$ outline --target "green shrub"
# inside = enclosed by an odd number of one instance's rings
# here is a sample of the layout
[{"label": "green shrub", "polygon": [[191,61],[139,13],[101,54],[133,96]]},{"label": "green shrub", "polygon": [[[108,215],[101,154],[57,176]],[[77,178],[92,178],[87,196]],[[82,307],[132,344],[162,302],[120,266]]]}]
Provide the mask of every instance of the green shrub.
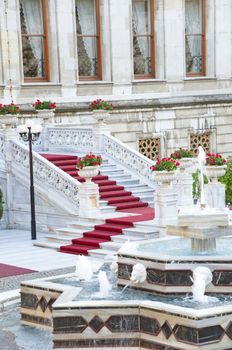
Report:
[{"label": "green shrub", "polygon": [[[196,200],[200,198],[201,193],[200,176],[200,170],[198,169],[193,173],[192,174],[193,180],[192,189],[192,193],[193,199],[195,199]],[[208,176],[204,175],[204,184],[207,184],[209,182],[207,177]]]},{"label": "green shrub", "polygon": [[226,165],[227,165],[226,171],[224,176],[220,177],[219,180],[221,183],[225,184],[226,204],[232,204],[232,159],[228,161]]}]

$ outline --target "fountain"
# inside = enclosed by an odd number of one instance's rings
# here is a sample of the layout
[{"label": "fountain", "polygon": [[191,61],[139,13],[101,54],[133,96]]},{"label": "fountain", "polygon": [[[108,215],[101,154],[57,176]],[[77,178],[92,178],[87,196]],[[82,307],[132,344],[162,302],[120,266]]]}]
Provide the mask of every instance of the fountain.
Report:
[{"label": "fountain", "polygon": [[[98,271],[90,272],[89,278],[82,278],[85,274],[85,262],[79,261],[77,279],[74,274],[40,280],[21,282],[21,311],[22,323],[49,328],[53,330],[54,349],[127,349],[142,350],[146,349],[161,350],[232,350],[232,344],[232,264],[232,234],[226,211],[206,208],[204,200],[204,185],[202,184],[201,205],[179,213],[178,223],[167,227],[168,234],[176,236],[129,243],[121,248],[116,261],[111,264],[102,264]],[[203,161],[199,161],[203,171]],[[199,156],[203,159],[204,153]]]}]

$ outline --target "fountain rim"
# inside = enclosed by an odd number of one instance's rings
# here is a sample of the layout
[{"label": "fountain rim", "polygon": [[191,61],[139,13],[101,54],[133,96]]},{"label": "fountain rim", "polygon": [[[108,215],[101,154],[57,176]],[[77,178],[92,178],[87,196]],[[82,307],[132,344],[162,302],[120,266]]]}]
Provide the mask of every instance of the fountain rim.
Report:
[{"label": "fountain rim", "polygon": [[181,315],[197,321],[206,318],[216,317],[226,313],[227,314],[232,315],[232,302],[225,305],[217,305],[199,309],[192,307],[187,307],[159,301],[139,300],[101,300],[97,299],[87,300],[74,300],[78,295],[82,289],[81,287],[62,285],[63,292],[60,284],[52,281],[59,278],[67,278],[76,276],[74,272],[67,274],[39,279],[24,281],[20,284],[26,287],[38,288],[47,291],[56,291],[61,292],[61,294],[54,303],[52,307],[53,309],[53,318],[59,310],[68,309],[71,315],[72,310],[81,309],[114,308],[126,307],[139,309],[143,308],[167,313],[175,315]]},{"label": "fountain rim", "polygon": [[[153,262],[169,263],[172,264],[181,262],[186,263],[200,262],[205,263],[205,262],[210,263],[232,263],[232,256],[224,256],[206,255],[208,256],[200,255],[196,256],[196,255],[183,256],[181,255],[175,256],[177,255],[166,255],[163,253],[155,253],[143,251],[138,250],[139,246],[144,245],[149,245],[153,242],[157,244],[157,243],[165,241],[178,240],[187,240],[185,239],[192,240],[188,237],[162,237],[162,238],[146,240],[137,242],[130,242],[130,252],[128,252],[128,246],[122,247],[120,249],[117,253],[118,257],[130,258],[131,257],[135,258],[142,259],[146,260],[148,259]],[[224,238],[220,237],[219,239],[228,239],[228,236]]]}]

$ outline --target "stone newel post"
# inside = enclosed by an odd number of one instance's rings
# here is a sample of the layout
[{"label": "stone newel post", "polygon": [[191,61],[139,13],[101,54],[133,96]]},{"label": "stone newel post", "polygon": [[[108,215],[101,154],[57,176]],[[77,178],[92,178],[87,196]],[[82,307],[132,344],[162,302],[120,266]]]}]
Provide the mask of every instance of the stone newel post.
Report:
[{"label": "stone newel post", "polygon": [[79,176],[85,178],[85,182],[80,185],[79,190],[79,216],[82,217],[95,217],[99,215],[100,214],[99,201],[99,189],[98,185],[91,181],[92,178],[98,175],[100,166],[87,166],[82,169],[78,171]]},{"label": "stone newel post", "polygon": [[155,223],[159,226],[164,226],[171,223],[175,223],[177,219],[178,210],[177,205],[178,198],[177,191],[172,185],[172,181],[176,179],[176,171],[172,171],[168,172],[164,171],[156,172],[154,173],[154,178],[159,184],[154,194],[155,212]]}]

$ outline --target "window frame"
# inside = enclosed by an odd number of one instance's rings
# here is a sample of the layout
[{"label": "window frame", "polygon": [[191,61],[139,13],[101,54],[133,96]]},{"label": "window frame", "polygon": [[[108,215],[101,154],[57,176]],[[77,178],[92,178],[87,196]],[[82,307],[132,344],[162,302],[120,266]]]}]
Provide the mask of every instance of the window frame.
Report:
[{"label": "window frame", "polygon": [[[42,9],[43,25],[43,34],[32,34],[30,35],[21,33],[21,44],[22,42],[22,38],[25,37],[41,37],[43,40],[44,63],[44,73],[45,71],[44,77],[25,77],[24,74],[24,67],[23,70],[24,83],[33,82],[46,82],[50,81],[50,67],[49,63],[48,42],[48,26],[47,15],[46,0],[41,0]],[[22,57],[23,59],[23,47],[21,47],[21,51]],[[20,26],[21,24],[21,19],[20,21]]]},{"label": "window frame", "polygon": [[[101,28],[100,7],[100,0],[95,0],[95,5],[96,25],[96,35],[87,35],[78,34],[76,28],[76,40],[78,37],[82,38],[86,37],[90,38],[92,37],[96,38],[96,43],[97,63],[97,68],[98,74],[95,76],[83,76],[79,75],[79,61],[78,64],[78,76],[80,81],[98,81],[102,80],[102,50],[101,45],[102,47],[101,40]],[[76,45],[77,49],[77,57],[78,55],[78,44]],[[76,10],[75,12],[75,17],[76,15]],[[76,7],[76,3],[75,1],[75,5]]]},{"label": "window frame", "polygon": [[[187,35],[185,31],[185,65],[186,77],[197,77],[206,76],[206,0],[202,0],[202,33],[200,34],[193,34],[195,33],[188,34]],[[189,36],[201,36],[201,40],[202,56],[202,71],[200,72],[187,72],[186,68],[186,37]]]},{"label": "window frame", "polygon": [[[150,79],[155,78],[156,74],[156,69],[155,50],[155,0],[148,0],[150,3],[150,25],[151,27],[150,34],[139,34],[137,35],[133,33],[133,26],[131,26],[132,28],[132,35],[133,41],[132,39],[133,59],[133,71],[134,79],[137,80],[146,79]],[[134,47],[133,40],[134,42],[134,37],[150,37],[151,60],[151,74],[135,74],[134,69]],[[132,19],[133,17],[133,9],[132,11]]]}]

